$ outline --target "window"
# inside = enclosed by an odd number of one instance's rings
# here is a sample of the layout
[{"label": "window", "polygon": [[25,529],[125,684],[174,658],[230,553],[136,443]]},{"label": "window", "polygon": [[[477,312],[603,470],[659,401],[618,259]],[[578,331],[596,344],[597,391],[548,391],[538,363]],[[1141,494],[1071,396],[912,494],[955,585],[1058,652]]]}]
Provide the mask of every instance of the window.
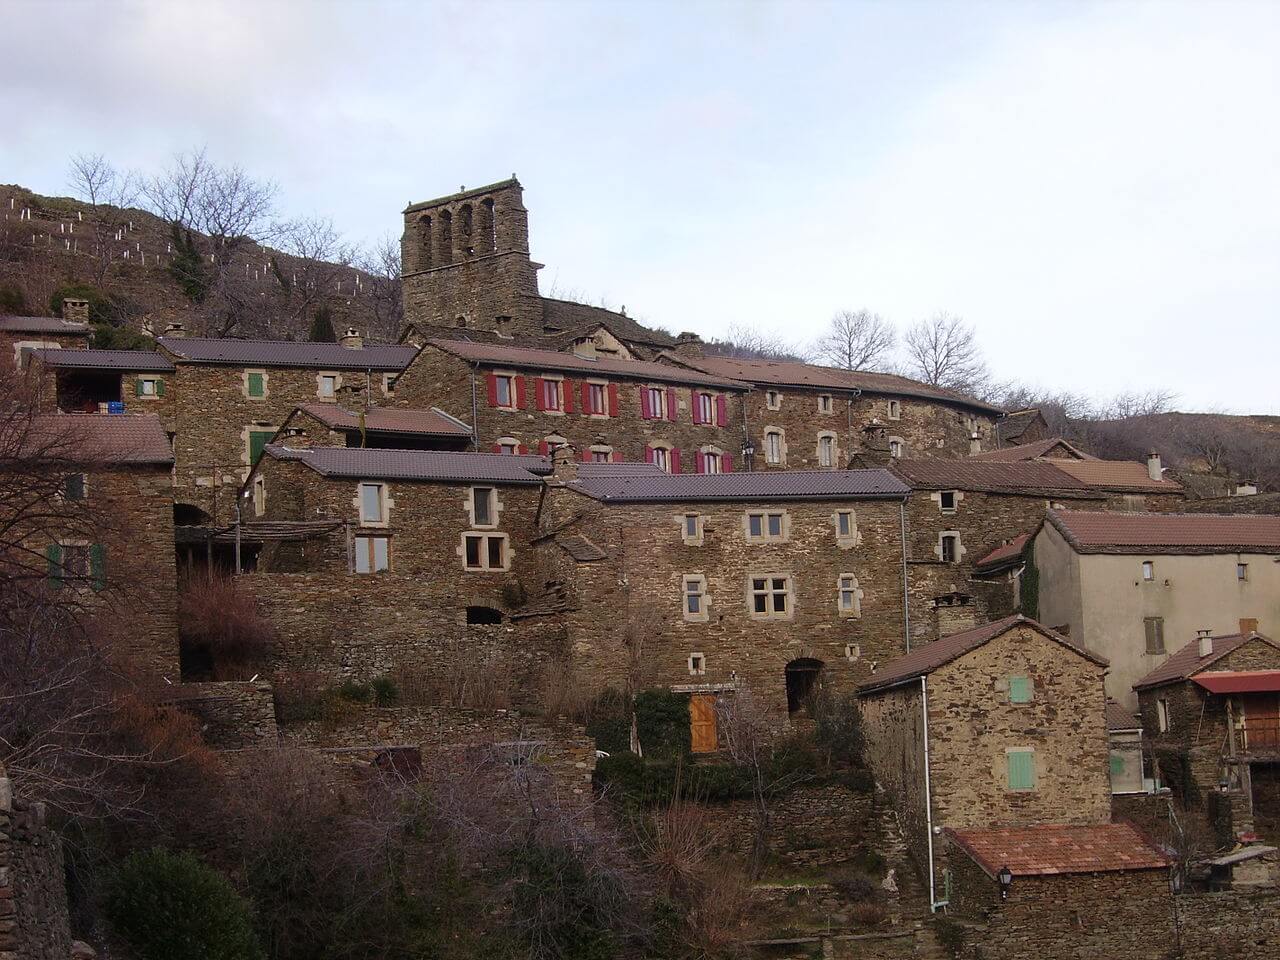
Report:
[{"label": "window", "polygon": [[706,657],[701,653],[692,653],[688,659],[688,665],[689,675],[696,676],[704,675],[706,671]]},{"label": "window", "polygon": [[592,415],[602,416],[608,414],[608,394],[607,385],[596,383],[586,383],[583,389],[585,412]]},{"label": "window", "polygon": [[833,408],[833,401],[831,395],[818,395],[817,401],[819,413],[828,414],[832,412]]},{"label": "window", "polygon": [[389,570],[388,555],[389,538],[382,536],[357,536],[355,540],[355,573],[360,574],[368,574]]},{"label": "window", "polygon": [[747,539],[751,541],[776,541],[786,539],[789,529],[788,517],[785,511],[771,512],[747,512],[746,517],[746,531]]},{"label": "window", "polygon": [[708,617],[707,611],[708,601],[706,594],[706,581],[702,575],[687,575],[682,578],[683,602],[683,615],[685,620],[694,621],[705,621]]},{"label": "window", "polygon": [[791,580],[789,576],[782,575],[750,578],[749,584],[750,604],[750,615],[754,618],[789,618],[791,611]]},{"label": "window", "polygon": [[46,548],[47,574],[51,586],[57,588],[69,581],[74,581],[73,585],[81,587],[88,585],[97,592],[106,587],[106,564],[104,547],[99,544],[82,543],[52,543]]},{"label": "window", "polygon": [[318,397],[323,400],[332,400],[336,399],[339,379],[337,374],[320,374],[318,377]]},{"label": "window", "polygon": [[836,455],[836,439],[833,435],[827,434],[820,434],[818,439],[817,452],[818,464],[823,467],[831,467],[835,465]]},{"label": "window", "polygon": [[249,464],[254,465],[261,459],[265,447],[275,435],[276,431],[272,429],[254,429],[250,428],[247,433]]},{"label": "window", "polygon": [[493,393],[493,405],[500,408],[509,409],[517,409],[517,393],[514,376],[508,375],[493,375],[492,379]]},{"label": "window", "polygon": [[563,381],[541,378],[539,382],[539,393],[541,408],[546,411],[558,412],[563,410]]},{"label": "window", "polygon": [[780,410],[782,403],[782,395],[780,391],[774,390],[767,390],[765,396],[767,409],[772,410]]},{"label": "window", "polygon": [[958,534],[954,533],[945,533],[940,536],[940,558],[945,563],[958,563],[960,555],[960,538]]},{"label": "window", "polygon": [[838,542],[845,546],[856,545],[858,534],[855,513],[851,510],[839,510],[834,515],[834,521]]},{"label": "window", "polygon": [[1144,621],[1145,645],[1146,653],[1152,655],[1165,654],[1164,627],[1164,620],[1160,617],[1146,617]]},{"label": "window", "polygon": [[1036,777],[1034,748],[1011,748],[1006,751],[1008,776],[1008,790],[1013,791],[1025,792],[1035,790]]},{"label": "window", "polygon": [[956,511],[957,499],[956,491],[940,491],[939,498],[940,508],[943,513],[953,513]]},{"label": "window", "polygon": [[88,545],[76,544],[67,544],[62,546],[62,570],[64,579],[87,579],[90,572],[90,549]]},{"label": "window", "polygon": [[1167,698],[1159,698],[1156,703],[1158,732],[1163,733],[1168,732],[1170,728],[1169,706]]},{"label": "window", "polygon": [[589,462],[602,463],[613,462],[613,451],[611,447],[605,446],[594,446],[588,449],[585,459]]},{"label": "window", "polygon": [[765,431],[764,437],[765,459],[768,464],[782,464],[784,455],[783,438],[782,430],[774,429]]},{"label": "window", "polygon": [[516,439],[508,437],[502,437],[495,444],[495,452],[502,454],[518,454],[520,445]]},{"label": "window", "polygon": [[665,388],[649,386],[644,388],[642,394],[642,416],[646,419],[667,419],[669,414],[667,402],[668,396]]},{"label": "window", "polygon": [[247,396],[251,398],[262,398],[266,396],[266,376],[265,372],[246,372],[246,388]]},{"label": "window", "polygon": [[701,454],[703,469],[702,473],[709,474],[719,474],[723,472],[724,463],[722,454],[714,451],[706,451]]},{"label": "window", "polygon": [[70,474],[65,477],[63,486],[64,500],[83,500],[87,498],[87,479],[85,474]]},{"label": "window", "polygon": [[891,457],[896,458],[902,458],[903,454],[903,441],[895,438],[889,440],[889,452]]},{"label": "window", "polygon": [[1142,579],[1149,582],[1154,580],[1154,566],[1152,561],[1142,561]]},{"label": "window", "polygon": [[1237,580],[1243,582],[1248,580],[1248,563],[1238,563],[1236,566],[1236,572]]},{"label": "window", "polygon": [[841,574],[838,579],[838,604],[839,612],[845,616],[860,616],[860,604],[862,592],[859,588],[857,578],[851,574]]},{"label": "window", "polygon": [[1033,698],[1033,685],[1030,678],[1026,676],[1011,676],[1008,680],[1009,703],[1017,704],[1030,703]]},{"label": "window", "polygon": [[702,545],[704,536],[703,519],[701,515],[696,513],[686,513],[679,517],[682,541],[687,545],[697,546]]},{"label": "window", "polygon": [[887,407],[887,417],[891,420],[899,420],[901,416],[901,405],[899,400],[889,400]]},{"label": "window", "polygon": [[711,393],[695,392],[693,396],[695,404],[695,423],[704,424],[711,424],[716,422],[715,398]]},{"label": "window", "polygon": [[135,384],[135,396],[142,398],[152,398],[164,396],[164,390],[163,381],[158,378],[148,377],[138,378]]},{"label": "window", "polygon": [[468,534],[463,535],[463,547],[464,567],[468,570],[506,570],[508,561],[507,538],[505,534]]},{"label": "window", "polygon": [[678,472],[678,467],[675,452],[671,449],[664,446],[651,446],[647,452],[647,458],[649,462],[654,464],[664,471],[670,473]]},{"label": "window", "polygon": [[489,527],[497,525],[497,518],[496,489],[489,487],[472,487],[471,492],[471,503],[472,525],[478,527]]},{"label": "window", "polygon": [[384,373],[382,376],[382,392],[388,396],[394,394],[394,383],[396,374],[392,373]]},{"label": "window", "polygon": [[362,524],[384,524],[386,520],[385,485],[380,483],[361,483],[358,488],[359,502],[359,519]]}]

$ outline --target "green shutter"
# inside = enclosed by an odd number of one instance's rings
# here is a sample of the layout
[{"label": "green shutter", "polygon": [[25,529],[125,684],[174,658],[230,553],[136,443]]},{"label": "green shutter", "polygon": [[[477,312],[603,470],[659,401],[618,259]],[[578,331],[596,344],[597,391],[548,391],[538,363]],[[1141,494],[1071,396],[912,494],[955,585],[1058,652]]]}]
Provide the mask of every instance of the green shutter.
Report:
[{"label": "green shutter", "polygon": [[135,381],[135,397],[140,397],[144,396],[143,379],[138,377]]},{"label": "green shutter", "polygon": [[155,381],[155,387],[156,395],[163,398],[165,391],[165,381],[161,378],[157,378]]},{"label": "green shutter", "polygon": [[275,431],[259,431],[251,430],[249,433],[249,446],[250,464],[255,465],[261,457],[265,446],[271,439],[274,435]]},{"label": "green shutter", "polygon": [[102,591],[106,586],[106,569],[105,550],[102,544],[93,544],[90,548],[90,573],[92,580],[92,586],[95,591]]},{"label": "green shutter", "polygon": [[1026,791],[1034,789],[1034,753],[1030,751],[1011,751],[1007,753],[1008,775],[1008,785],[1010,790]]},{"label": "green shutter", "polygon": [[1124,775],[1126,765],[1124,755],[1114,752],[1110,754],[1109,764],[1110,762],[1110,775],[1114,778]]},{"label": "green shutter", "polygon": [[250,397],[263,397],[265,392],[264,389],[264,375],[261,373],[248,373],[248,393]]},{"label": "green shutter", "polygon": [[1024,676],[1010,676],[1009,681],[1009,701],[1016,704],[1027,703],[1032,700],[1032,685],[1030,679]]},{"label": "green shutter", "polygon": [[60,588],[63,584],[62,549],[59,543],[50,543],[46,549],[47,569],[50,586],[54,588]]}]

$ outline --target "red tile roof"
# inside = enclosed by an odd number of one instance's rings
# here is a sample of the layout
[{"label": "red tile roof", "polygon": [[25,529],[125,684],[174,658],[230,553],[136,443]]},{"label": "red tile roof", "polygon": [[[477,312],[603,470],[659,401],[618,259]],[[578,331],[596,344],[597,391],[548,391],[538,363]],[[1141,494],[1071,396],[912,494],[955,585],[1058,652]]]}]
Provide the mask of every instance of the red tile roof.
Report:
[{"label": "red tile roof", "polygon": [[1005,866],[1017,877],[1168,868],[1170,860],[1131,824],[1122,822],[1080,826],[1066,825],[1044,825],[979,829],[949,829],[945,832],[993,879]]},{"label": "red tile roof", "polygon": [[86,349],[44,349],[33,349],[31,353],[47,366],[128,372],[173,372],[175,368],[167,358],[155,351]]},{"label": "red tile roof", "polygon": [[1108,698],[1104,708],[1108,731],[1141,729],[1141,723],[1134,712],[1130,711],[1115,700]]},{"label": "red tile roof", "polygon": [[168,465],[174,462],[173,452],[167,435],[159,418],[151,414],[50,414],[33,418],[30,436],[36,455],[58,461],[108,466],[113,465]]},{"label": "red tile roof", "polygon": [[[461,421],[435,408],[425,410],[415,409],[371,407],[365,411],[365,430],[374,432],[422,435],[467,437],[471,435],[471,428]],[[360,415],[333,404],[302,404],[297,408],[333,429],[344,430],[358,430],[360,426]]]},{"label": "red tile roof", "polygon": [[1043,461],[992,462],[966,458],[962,459],[905,459],[893,461],[889,468],[913,487],[919,489],[949,489],[1041,495],[1088,496],[1097,493],[1089,485],[1059,469],[1055,462]]},{"label": "red tile roof", "polygon": [[359,348],[348,348],[339,343],[326,343],[216,338],[160,337],[157,342],[181,360],[193,363],[240,366],[291,367],[324,370],[328,369],[371,370],[382,372],[402,370],[416,354],[416,347],[400,345],[367,344]]},{"label": "red tile roof", "polygon": [[884,469],[826,470],[749,472],[716,474],[688,474],[672,475],[658,470],[628,475],[618,472],[596,477],[581,476],[571,487],[596,499],[608,502],[742,501],[751,500],[832,499],[901,499],[909,491],[898,479]]},{"label": "red tile roof", "polygon": [[0,330],[11,332],[22,332],[88,336],[92,330],[88,324],[60,319],[55,317],[23,317],[8,315],[0,315]]},{"label": "red tile roof", "polygon": [[1019,445],[1004,447],[971,455],[970,459],[986,461],[1022,461],[1044,458],[1046,454],[1056,447],[1062,447],[1073,456],[1063,459],[1097,460],[1060,437],[1054,437]]},{"label": "red tile roof", "polygon": [[935,400],[992,413],[1001,413],[1000,408],[949,390],[893,374],[864,371],[851,371],[801,362],[709,356],[695,358],[665,354],[670,361],[705,371],[712,374],[761,385],[789,386],[845,392],[857,391],[892,396],[904,396]]},{"label": "red tile roof", "polygon": [[1271,553],[1280,552],[1280,516],[1238,514],[1226,515],[1204,514],[1100,512],[1050,510],[1046,517],[1078,553],[1145,553],[1200,554],[1242,552]]},{"label": "red tile roof", "polygon": [[561,372],[593,374],[604,377],[619,377],[637,380],[722,387],[731,390],[745,391],[750,388],[746,383],[665,363],[607,358],[592,359],[579,357],[571,353],[483,342],[433,339],[429,344],[463,359],[492,366]]},{"label": "red tile roof", "polygon": [[1198,640],[1188,643],[1171,655],[1165,661],[1134,684],[1134,689],[1145,689],[1176,682],[1183,682],[1211,666],[1225,656],[1252,639],[1259,639],[1276,648],[1280,658],[1280,645],[1259,633],[1218,636],[1212,638],[1212,653],[1206,657],[1200,657]]},{"label": "red tile roof", "polygon": [[1057,459],[1053,461],[1055,466],[1089,486],[1117,492],[1157,492],[1182,493],[1182,486],[1170,480],[1151,480],[1146,464],[1129,461],[1111,461],[1095,459],[1083,460]]},{"label": "red tile roof", "polygon": [[951,635],[915,648],[908,654],[884,665],[859,687],[860,694],[872,693],[911,679],[926,675],[976,649],[1016,627],[1026,626],[1101,666],[1108,665],[1106,660],[1076,645],[1069,639],[1020,614],[1015,615]]},{"label": "red tile roof", "polygon": [[980,571],[990,568],[997,568],[1015,561],[1021,557],[1030,534],[1021,534],[1008,543],[996,548],[975,562],[975,570]]}]

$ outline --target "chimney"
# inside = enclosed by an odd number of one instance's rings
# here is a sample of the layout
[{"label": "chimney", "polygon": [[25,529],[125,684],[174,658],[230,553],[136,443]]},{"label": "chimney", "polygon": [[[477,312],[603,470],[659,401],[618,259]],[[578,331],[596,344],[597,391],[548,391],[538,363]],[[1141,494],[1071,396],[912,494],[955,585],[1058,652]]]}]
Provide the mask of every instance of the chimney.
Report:
[{"label": "chimney", "polygon": [[1163,470],[1160,455],[1155,450],[1149,452],[1147,459],[1147,466],[1149,477],[1154,481],[1161,481],[1163,478]]},{"label": "chimney", "polygon": [[1213,644],[1212,631],[1207,629],[1202,629],[1197,631],[1198,649],[1198,656],[1202,659],[1211,656],[1213,652]]},{"label": "chimney", "polygon": [[566,443],[554,448],[551,454],[552,478],[557,483],[567,483],[578,479],[579,470],[574,448],[572,444]]},{"label": "chimney", "polygon": [[703,342],[700,336],[696,333],[686,331],[680,333],[675,339],[672,351],[678,355],[692,357],[703,357]]},{"label": "chimney", "polygon": [[874,418],[863,427],[862,447],[859,456],[862,463],[874,466],[886,466],[893,461],[887,437],[887,428],[878,419]]},{"label": "chimney", "polygon": [[1258,628],[1258,618],[1239,618],[1239,633],[1246,636],[1257,632]]},{"label": "chimney", "polygon": [[180,322],[174,322],[167,325],[164,332],[164,337],[175,338],[182,338],[186,336],[185,325]]},{"label": "chimney", "polygon": [[363,340],[359,331],[354,327],[348,327],[344,332],[339,342],[345,349],[360,350],[363,346]]},{"label": "chimney", "polygon": [[62,306],[62,318],[68,322],[89,323],[89,300],[81,298],[65,297]]},{"label": "chimney", "polygon": [[981,438],[979,433],[975,431],[971,434],[970,441],[970,455],[975,455],[981,453]]},{"label": "chimney", "polygon": [[1250,480],[1243,480],[1235,487],[1234,496],[1254,496],[1258,494],[1258,489],[1256,483]]}]

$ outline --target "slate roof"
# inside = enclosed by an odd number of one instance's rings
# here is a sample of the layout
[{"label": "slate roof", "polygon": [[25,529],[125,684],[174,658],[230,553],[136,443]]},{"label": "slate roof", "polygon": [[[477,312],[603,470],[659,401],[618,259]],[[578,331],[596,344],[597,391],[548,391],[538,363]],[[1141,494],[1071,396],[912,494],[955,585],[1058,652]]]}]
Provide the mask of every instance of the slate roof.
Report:
[{"label": "slate roof", "polygon": [[1020,445],[1008,446],[971,455],[969,459],[984,461],[1022,461],[1042,458],[1052,449],[1059,446],[1064,447],[1077,458],[1083,460],[1097,460],[1091,455],[1086,453],[1060,437],[1053,437]]},{"label": "slate roof", "polygon": [[1181,493],[1183,488],[1172,480],[1152,480],[1145,464],[1132,461],[1111,461],[1095,459],[1083,460],[1060,459],[1052,461],[1053,465],[1075,478],[1090,486],[1111,491],[1156,492]]},{"label": "slate roof", "polygon": [[671,383],[713,386],[742,391],[749,389],[748,384],[672,365],[648,361],[626,360],[608,358],[594,359],[579,357],[571,353],[482,342],[434,339],[429,342],[438,348],[467,360],[492,366],[586,374]]},{"label": "slate roof", "polygon": [[979,829],[947,829],[946,833],[993,879],[1006,866],[1015,877],[1154,869],[1167,868],[1170,862],[1133,824],[1122,822],[1091,825],[1044,825]]},{"label": "slate roof", "polygon": [[159,418],[152,414],[49,414],[33,418],[30,434],[36,451],[52,460],[97,464],[152,465],[171,465],[174,461],[174,455],[167,435]]},{"label": "slate roof", "polygon": [[68,321],[55,317],[22,317],[10,315],[0,315],[0,330],[10,332],[23,332],[89,336],[91,328],[88,324],[72,321]]},{"label": "slate roof", "polygon": [[429,482],[484,482],[498,484],[538,484],[550,468],[548,458],[538,456],[442,451],[402,450],[374,448],[327,447],[297,448],[270,444],[264,449],[272,458],[301,462],[322,476],[332,478],[400,480]]},{"label": "slate roof", "polygon": [[171,362],[160,353],[153,351],[86,349],[57,349],[43,348],[30,351],[45,364],[52,367],[133,372],[173,372],[175,368]]},{"label": "slate roof", "polygon": [[[365,411],[365,430],[375,432],[435,436],[470,437],[472,430],[467,424],[435,408],[427,409],[412,409],[371,407]],[[333,404],[314,403],[300,405],[297,409],[313,417],[333,430],[360,430],[360,414]]]},{"label": "slate roof", "polygon": [[1141,723],[1135,714],[1113,699],[1108,698],[1105,705],[1105,715],[1108,731],[1117,731],[1141,729]]},{"label": "slate roof", "polygon": [[917,647],[907,654],[881,667],[859,687],[860,694],[874,693],[904,681],[928,674],[972,651],[1018,626],[1026,626],[1059,643],[1076,653],[1104,667],[1109,662],[1079,647],[1069,639],[1020,614],[1016,614]]},{"label": "slate roof", "polygon": [[1064,495],[1088,495],[1096,492],[1081,480],[1064,472],[1054,463],[1042,461],[994,462],[966,458],[962,459],[904,459],[892,461],[889,468],[915,489],[956,489],[977,491],[1036,494],[1046,491]]},{"label": "slate roof", "polygon": [[591,562],[606,559],[607,553],[587,537],[580,535],[560,535],[555,538],[555,542],[571,556],[576,562]]},{"label": "slate roof", "polygon": [[852,371],[801,362],[710,356],[694,358],[665,354],[669,360],[720,376],[762,385],[788,386],[848,392],[857,391],[893,396],[908,396],[939,401],[991,413],[1002,413],[999,408],[949,390],[893,374],[864,371]]},{"label": "slate roof", "polygon": [[1106,511],[1091,512],[1085,511],[1049,510],[1047,518],[1077,552],[1126,554],[1141,553],[1172,554],[1202,554],[1239,552],[1280,553],[1280,516],[1239,514],[1133,513]]},{"label": "slate roof", "polygon": [[286,367],[343,370],[375,370],[381,372],[402,370],[417,352],[413,346],[403,345],[367,344],[358,349],[347,348],[338,343],[321,343],[221,338],[160,337],[158,341],[163,347],[181,359],[192,363],[243,366]]},{"label": "slate roof", "polygon": [[1006,544],[997,547],[975,562],[975,572],[985,572],[1016,563],[1022,556],[1029,534],[1021,534]]},{"label": "slate roof", "polygon": [[1174,653],[1165,662],[1134,683],[1134,689],[1144,689],[1187,680],[1196,674],[1208,668],[1228,654],[1254,639],[1259,639],[1276,648],[1280,656],[1280,645],[1259,633],[1237,634],[1212,637],[1212,653],[1206,657],[1199,656],[1199,639],[1185,645]]},{"label": "slate roof", "polygon": [[908,488],[884,469],[863,470],[787,471],[671,475],[661,471],[638,473],[613,472],[595,476],[580,472],[580,478],[569,486],[602,502],[620,502],[736,501],[810,499],[825,500],[900,499],[908,493]]},{"label": "slate roof", "polygon": [[1038,420],[1043,418],[1042,412],[1037,408],[1031,408],[1008,412],[1001,420],[998,426],[998,433],[1003,442],[1016,444],[1030,427]]},{"label": "slate roof", "polygon": [[599,325],[605,325],[615,337],[624,342],[636,342],[657,347],[670,347],[676,340],[668,334],[644,326],[625,314],[599,307],[568,301],[542,297],[544,325],[584,334]]}]

